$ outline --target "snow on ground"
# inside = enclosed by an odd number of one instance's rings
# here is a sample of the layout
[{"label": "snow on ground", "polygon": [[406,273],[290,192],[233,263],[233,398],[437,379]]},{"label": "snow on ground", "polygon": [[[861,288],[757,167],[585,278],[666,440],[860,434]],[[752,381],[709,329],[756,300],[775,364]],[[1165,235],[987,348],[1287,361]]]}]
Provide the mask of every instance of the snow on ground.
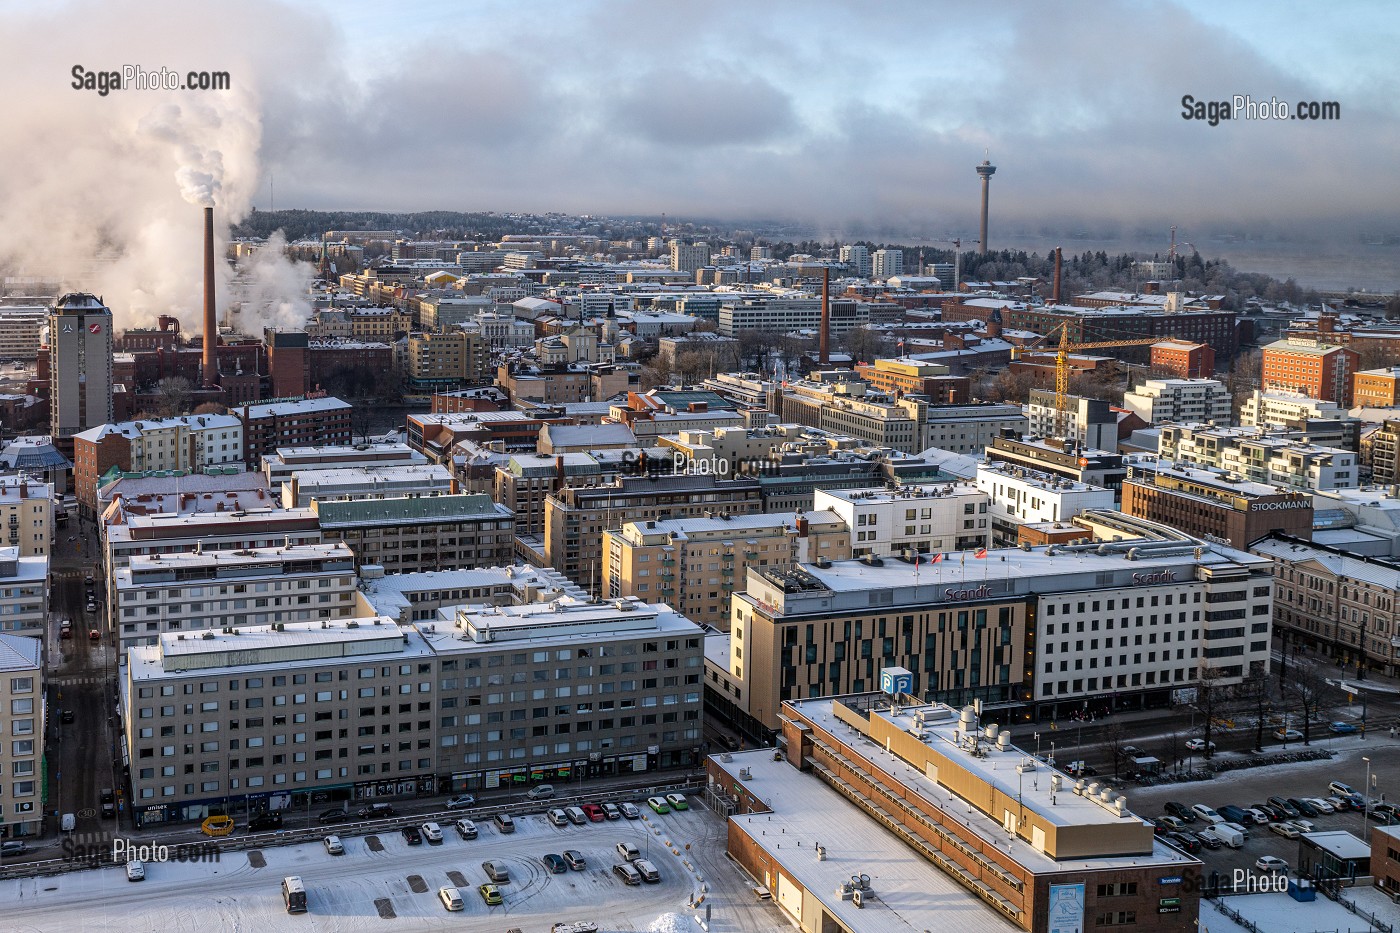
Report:
[{"label": "snow on ground", "polygon": [[[1297,902],[1283,892],[1234,896],[1222,899],[1227,906],[1267,933],[1372,933],[1376,928],[1360,917],[1355,916],[1342,906],[1320,895],[1313,902]],[[1239,933],[1243,928],[1217,910],[1212,902],[1201,899],[1200,928],[1203,933]],[[1383,918],[1388,924],[1394,921],[1395,907],[1391,905],[1392,916]]]},{"label": "snow on ground", "polygon": [[[479,821],[480,838],[464,841],[446,824],[443,844],[408,847],[398,832],[379,835],[384,851],[372,851],[363,837],[341,835],[347,854],[330,857],[319,843],[262,849],[267,867],[253,869],[245,852],[226,852],[219,864],[149,864],[146,882],[129,883],[120,867],[0,882],[4,933],[239,933],[288,930],[334,933],[460,930],[470,933],[498,933],[511,927],[541,933],[558,921],[592,920],[604,931],[690,932],[695,926],[689,904],[701,883],[684,861],[690,853],[674,854],[667,841],[709,833],[708,823],[722,825],[716,816],[699,808],[640,821],[617,821],[556,828],[541,816],[519,817],[515,834],[500,836],[488,821]],[[662,883],[627,887],[612,873],[618,841],[631,841],[660,868]],[[511,882],[501,886],[505,904],[487,908],[475,888],[486,879],[480,863],[489,858],[503,861],[510,870]],[[281,900],[280,881],[286,875],[300,875],[308,892],[309,914],[288,916]],[[572,848],[583,852],[587,870],[550,874],[540,857]],[[464,912],[447,913],[437,899],[437,888],[454,883],[449,871],[465,876]],[[704,881],[753,898],[741,880],[727,874]],[[766,925],[735,925],[736,930],[773,930],[783,925],[774,914]],[[394,918],[382,919],[379,904],[392,908]]]}]

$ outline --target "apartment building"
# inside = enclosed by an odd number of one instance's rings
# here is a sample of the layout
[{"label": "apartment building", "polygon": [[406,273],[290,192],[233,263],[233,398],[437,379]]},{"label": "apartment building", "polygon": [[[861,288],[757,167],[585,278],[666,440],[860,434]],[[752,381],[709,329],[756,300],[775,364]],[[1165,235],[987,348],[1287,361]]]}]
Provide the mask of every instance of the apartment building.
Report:
[{"label": "apartment building", "polygon": [[456,489],[452,471],[439,463],[416,465],[377,465],[365,467],[345,467],[323,470],[319,469],[297,470],[282,485],[281,495],[283,508],[307,507],[314,501],[370,499],[388,499],[409,496],[435,496],[452,494]]},{"label": "apartment building", "polygon": [[904,254],[902,250],[892,249],[882,249],[874,252],[871,257],[871,278],[878,281],[886,280],[892,277],[902,275],[904,270]]},{"label": "apartment building", "polygon": [[1337,402],[1309,398],[1295,394],[1271,393],[1255,390],[1242,403],[1239,421],[1240,425],[1294,429],[1316,420],[1344,420],[1349,417],[1347,409]]},{"label": "apartment building", "polygon": [[1353,451],[1307,443],[1292,433],[1252,427],[1219,428],[1190,425],[1166,425],[1160,431],[1158,453],[1164,458],[1203,467],[1218,468],[1256,482],[1309,490],[1347,488],[1359,485],[1359,457]]},{"label": "apartment building", "polygon": [[1154,375],[1187,380],[1209,379],[1215,374],[1215,350],[1208,344],[1184,340],[1168,339],[1152,345],[1150,349],[1150,369]]},{"label": "apartment building", "polygon": [[727,631],[730,617],[730,598],[736,586],[742,586],[749,566],[786,566],[819,558],[846,559],[851,556],[849,528],[841,518],[824,511],[652,520],[625,523],[620,529],[604,530],[602,547],[604,591],[606,598],[631,597],[661,600],[694,622]]},{"label": "apartment building", "polygon": [[48,578],[49,556],[22,556],[18,546],[0,547],[0,634],[22,635],[42,638],[48,633]]},{"label": "apartment building", "polygon": [[131,757],[134,818],[139,826],[200,820],[213,807],[245,806],[251,812],[388,798],[555,783],[698,764],[701,735],[703,662],[700,629],[668,608],[629,601],[608,605],[560,600],[548,605],[444,608],[438,621],[401,626],[389,618],[369,617],[164,634],[157,643],[132,649],[121,687],[123,726]]},{"label": "apartment building", "polygon": [[468,569],[389,574],[382,574],[373,569],[362,575],[357,600],[358,615],[375,615],[393,618],[402,625],[436,619],[443,607],[547,603],[567,597],[586,602],[589,594],[552,568],[523,565],[509,565]]},{"label": "apartment building", "polygon": [[863,381],[826,381],[804,380],[785,387],[779,397],[782,405],[779,415],[782,420],[850,436],[908,453],[924,449],[920,415],[922,404],[911,400],[893,401],[890,397],[868,391]]},{"label": "apartment building", "polygon": [[511,456],[507,465],[495,467],[493,500],[515,513],[515,534],[520,535],[538,535],[544,532],[545,502],[549,495],[562,486],[580,486],[595,485],[611,479],[614,474],[610,471],[605,475],[603,462],[588,453],[560,453],[552,456],[522,453]]},{"label": "apartment building", "polygon": [[756,479],[721,480],[713,476],[618,477],[612,484],[574,488],[564,487],[545,499],[544,559],[546,563],[595,594],[602,590],[602,532],[623,527],[626,522],[704,516],[753,514],[763,511],[762,486]]},{"label": "apartment building", "polygon": [[230,415],[191,415],[176,418],[107,423],[73,435],[75,493],[80,503],[89,513],[97,507],[98,482],[111,470],[136,473],[170,471],[201,472],[212,467],[243,467],[245,460],[244,430],[241,420]]},{"label": "apartment building", "polygon": [[428,459],[421,453],[402,443],[370,444],[280,448],[262,457],[259,466],[271,489],[277,489],[298,470],[330,470],[344,468],[364,468],[386,466],[420,465],[428,463]]},{"label": "apartment building", "polygon": [[[857,558],[868,555],[885,556],[912,551],[919,554],[931,554],[981,548],[991,544],[987,493],[968,483],[956,482],[941,484],[909,484],[892,488],[816,489],[813,498],[813,516],[828,512],[840,518],[850,531],[852,556]],[[835,559],[835,555],[824,554],[819,556]]]},{"label": "apartment building", "polygon": [[1025,434],[1028,428],[1028,420],[1021,406],[995,403],[974,403],[963,405],[931,405],[922,409],[924,425],[921,450],[930,448],[981,457],[986,449],[997,438],[1008,432],[1017,437]]},{"label": "apartment building", "polygon": [[424,393],[473,385],[491,383],[494,374],[489,343],[479,334],[458,328],[442,333],[416,333],[409,336],[404,347],[403,371],[407,380],[409,392]]},{"label": "apartment building", "polygon": [[0,360],[35,360],[41,341],[41,334],[48,321],[49,309],[43,306],[6,305],[0,307]]},{"label": "apartment building", "polygon": [[1352,406],[1353,378],[1359,367],[1359,352],[1345,347],[1322,345],[1291,339],[1278,341],[1263,347],[1261,359],[1262,387],[1265,392],[1295,393],[1320,400],[1336,402],[1344,407]]},{"label": "apartment building", "polygon": [[1149,379],[1135,390],[1124,395],[1122,407],[1132,412],[1149,423],[1177,422],[1229,424],[1232,420],[1233,406],[1231,394],[1221,381],[1209,378],[1177,378],[1173,379]]},{"label": "apartment building", "polygon": [[1380,427],[1372,432],[1367,446],[1372,479],[1376,484],[1385,485],[1400,483],[1400,420],[1384,420]]},{"label": "apartment building", "polygon": [[323,539],[315,513],[310,508],[259,508],[221,511],[139,512],[118,512],[112,522],[102,526],[104,565],[110,569],[128,566],[132,557],[208,551],[227,551],[272,549],[280,546],[318,544]]},{"label": "apartment building", "polygon": [[[746,331],[768,331],[786,333],[797,330],[818,330],[821,324],[822,311],[820,298],[796,298],[750,297],[722,303],[719,310],[718,332],[724,336],[735,337]],[[831,298],[830,303],[830,330],[833,337],[839,337],[856,328],[869,326],[869,307],[867,303],[845,298]]]},{"label": "apartment building", "polygon": [[5,738],[0,744],[0,839],[11,840],[39,836],[43,830],[43,790],[45,782],[43,757],[46,746],[46,722],[42,638],[0,633],[0,688],[5,699],[0,711],[0,728]]},{"label": "apartment building", "polygon": [[1113,509],[1115,504],[1115,494],[1106,488],[1076,481],[1004,462],[978,464],[975,486],[987,496],[993,546],[1008,547],[1021,543],[1023,526],[1050,522],[1068,525],[1075,516],[1088,509]]},{"label": "apartment building", "polygon": [[710,249],[708,244],[703,242],[688,244],[678,239],[669,240],[670,267],[672,271],[692,273],[710,264]]},{"label": "apartment building", "polygon": [[1117,450],[1118,434],[1117,417],[1106,401],[1076,396],[1066,396],[1066,408],[1062,416],[1057,408],[1055,391],[1032,388],[1026,408],[1030,434],[1043,437],[1069,438],[1081,445],[1111,452]]},{"label": "apartment building", "polygon": [[1314,510],[1312,496],[1302,491],[1282,491],[1274,486],[1231,477],[1223,469],[1200,469],[1146,456],[1129,460],[1128,475],[1122,485],[1122,512],[1168,525],[1187,534],[1241,548],[1248,547],[1254,541],[1276,530],[1306,538],[1312,535]]},{"label": "apartment building", "polygon": [[332,396],[240,406],[229,411],[243,423],[244,439],[244,463],[259,464],[262,456],[275,453],[279,448],[336,445],[348,445],[352,441],[350,416],[354,406]]},{"label": "apartment building", "polygon": [[1126,474],[1123,456],[1113,452],[1084,447],[1072,440],[1029,438],[999,436],[992,439],[984,452],[988,462],[1002,462],[1057,476],[1074,481],[1116,490],[1120,487]]},{"label": "apartment building", "polygon": [[18,548],[22,557],[51,555],[54,545],[54,508],[53,487],[49,484],[30,479],[24,473],[0,477],[0,544]]},{"label": "apartment building", "polygon": [[344,543],[327,543],[227,551],[204,551],[130,556],[126,566],[110,570],[113,582],[112,618],[122,650],[139,645],[156,645],[163,633],[187,633],[196,638],[202,630],[247,625],[340,619],[349,616],[354,607],[354,556]]},{"label": "apartment building", "polygon": [[1354,376],[1352,404],[1358,407],[1368,407],[1389,408],[1400,404],[1400,367],[1392,366],[1356,372]]},{"label": "apartment building", "polygon": [[877,359],[871,364],[858,363],[855,368],[861,377],[877,389],[896,397],[907,394],[925,395],[931,401],[937,403],[966,404],[969,400],[969,379],[965,376],[951,376],[949,367],[943,364],[905,357]]},{"label": "apartment building", "polygon": [[326,542],[342,542],[354,550],[356,567],[378,566],[389,572],[410,572],[492,566],[510,563],[513,558],[514,517],[509,509],[492,501],[488,495],[479,493],[352,500],[313,500],[311,504]]}]

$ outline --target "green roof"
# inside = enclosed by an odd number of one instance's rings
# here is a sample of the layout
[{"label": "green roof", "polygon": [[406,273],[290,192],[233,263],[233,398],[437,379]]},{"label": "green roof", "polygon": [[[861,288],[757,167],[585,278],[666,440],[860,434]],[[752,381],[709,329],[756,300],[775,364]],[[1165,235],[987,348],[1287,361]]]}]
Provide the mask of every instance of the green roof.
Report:
[{"label": "green roof", "polygon": [[498,505],[487,494],[466,494],[461,495],[405,497],[340,501],[315,501],[314,505],[323,529],[345,525],[430,523],[453,521],[480,516],[510,516],[510,510]]}]

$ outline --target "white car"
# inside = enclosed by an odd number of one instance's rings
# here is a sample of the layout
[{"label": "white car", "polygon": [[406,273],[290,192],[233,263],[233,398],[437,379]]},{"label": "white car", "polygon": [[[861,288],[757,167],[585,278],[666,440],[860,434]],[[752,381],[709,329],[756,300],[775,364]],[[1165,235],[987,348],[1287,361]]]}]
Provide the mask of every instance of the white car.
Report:
[{"label": "white car", "polygon": [[1301,833],[1300,828],[1289,821],[1279,821],[1270,824],[1270,830],[1275,833],[1289,839],[1295,839],[1299,837]]},{"label": "white car", "polygon": [[1283,859],[1273,856],[1266,856],[1259,857],[1255,864],[1259,870],[1267,872],[1287,872],[1289,868],[1288,863]]},{"label": "white car", "polygon": [[640,809],[634,804],[630,802],[624,802],[619,805],[622,815],[629,820],[639,819],[641,815]]},{"label": "white car", "polygon": [[1224,817],[1217,813],[1215,809],[1203,804],[1196,804],[1191,808],[1206,824],[1214,824],[1224,822]]},{"label": "white car", "polygon": [[323,838],[323,844],[326,850],[329,855],[337,856],[345,854],[344,844],[337,835],[330,835]]},{"label": "white car", "polygon": [[1317,830],[1317,825],[1308,819],[1298,818],[1291,821],[1293,825],[1297,827],[1302,833],[1311,833]]},{"label": "white car", "polygon": [[569,825],[569,820],[567,815],[562,808],[553,808],[548,811],[548,819],[555,827],[564,827]]},{"label": "white car", "polygon": [[455,827],[460,837],[465,840],[477,839],[478,835],[478,829],[474,821],[464,818],[455,821]]},{"label": "white car", "polygon": [[[1186,742],[1186,749],[1193,751],[1201,751],[1207,749],[1207,744],[1205,740],[1201,739],[1192,739]],[[1209,750],[1214,751],[1216,746],[1213,741],[1209,743]]]},{"label": "white car", "polygon": [[441,844],[443,841],[443,834],[439,825],[435,822],[428,822],[421,825],[422,836],[431,844]]},{"label": "white car", "polygon": [[129,882],[143,881],[145,877],[144,863],[140,860],[133,859],[127,862],[126,867],[126,875]]},{"label": "white car", "polygon": [[1350,785],[1339,781],[1333,781],[1328,784],[1328,789],[1335,794],[1348,797],[1358,795],[1358,792],[1353,789]]},{"label": "white car", "polygon": [[1245,808],[1245,812],[1251,817],[1257,825],[1266,825],[1272,821],[1266,812],[1257,808]]},{"label": "white car", "polygon": [[470,808],[475,805],[475,797],[471,794],[463,794],[452,797],[446,801],[445,806],[449,810]]},{"label": "white car", "polygon": [[1336,812],[1336,808],[1330,803],[1320,798],[1311,797],[1307,798],[1301,798],[1311,805],[1321,813],[1326,814],[1330,814]]}]

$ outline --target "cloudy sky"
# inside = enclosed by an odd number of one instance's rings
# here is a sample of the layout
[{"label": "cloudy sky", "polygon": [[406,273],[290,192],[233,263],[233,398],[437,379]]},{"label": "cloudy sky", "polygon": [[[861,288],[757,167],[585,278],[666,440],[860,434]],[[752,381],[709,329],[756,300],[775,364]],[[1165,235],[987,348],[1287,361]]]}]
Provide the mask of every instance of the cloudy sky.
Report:
[{"label": "cloudy sky", "polygon": [[[680,3],[633,0],[402,2],[371,0],[248,0],[236,3],[19,2],[0,0],[0,55],[6,63],[0,166],[0,253],[45,224],[87,247],[76,226],[101,225],[109,242],[130,240],[135,214],[153,252],[183,233],[178,171],[213,175],[228,213],[268,207],[273,178],[278,207],[562,211],[792,220],[834,232],[855,227],[936,234],[975,230],[978,184],[973,168],[987,151],[1000,169],[992,185],[997,226],[1004,230],[1162,229],[1274,232],[1400,232],[1399,14],[1391,3],[1171,2],[942,3],[923,0]],[[71,88],[71,68],[116,69],[126,65],[230,71],[231,93],[123,92],[105,97]],[[1340,122],[1200,123],[1181,119],[1182,95],[1210,101],[1234,96],[1340,102]]]}]

